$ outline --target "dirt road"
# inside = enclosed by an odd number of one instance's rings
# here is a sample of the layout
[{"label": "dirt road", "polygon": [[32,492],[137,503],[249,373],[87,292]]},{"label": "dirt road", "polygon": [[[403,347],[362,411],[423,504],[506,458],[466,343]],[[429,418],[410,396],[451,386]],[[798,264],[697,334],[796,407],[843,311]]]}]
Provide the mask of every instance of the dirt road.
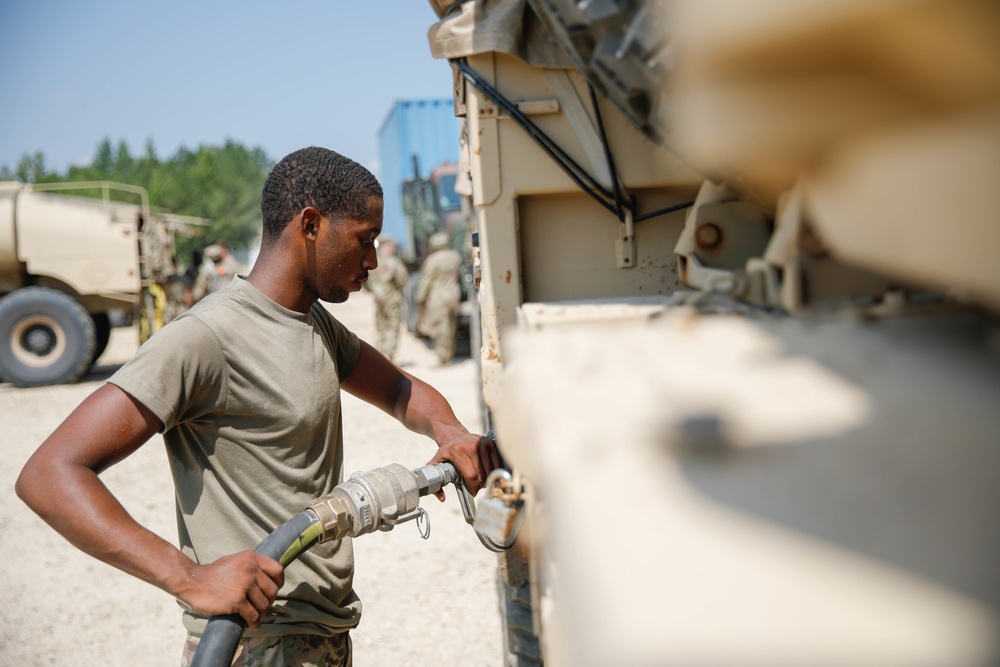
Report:
[{"label": "dirt road", "polygon": [[[0,613],[0,664],[34,666],[65,664],[100,667],[174,667],[178,665],[184,634],[177,605],[169,595],[78,552],[27,509],[14,495],[13,485],[20,468],[37,446],[79,402],[104,382],[136,350],[137,338],[132,329],[115,329],[108,349],[93,370],[80,384],[22,390],[0,383],[0,451],[7,463],[0,467],[0,561],[5,587]],[[362,625],[352,633],[357,666],[501,665],[500,628],[494,585],[495,558],[481,546],[463,520],[453,493],[443,505],[432,498],[422,503],[431,515],[432,535],[423,541],[412,523],[354,540],[357,564],[356,589],[365,604]],[[102,478],[137,520],[176,544],[172,488],[161,437],[157,436],[130,458],[106,472]],[[433,443],[408,431],[376,409],[345,394],[346,474],[396,462],[412,468],[424,464],[433,452]],[[445,368],[436,368],[433,355],[420,341],[404,334],[398,361],[409,371],[437,387],[451,402],[461,420],[471,429],[480,429],[473,362],[465,359]],[[330,310],[365,340],[374,340],[373,305],[368,294],[360,293]]]}]

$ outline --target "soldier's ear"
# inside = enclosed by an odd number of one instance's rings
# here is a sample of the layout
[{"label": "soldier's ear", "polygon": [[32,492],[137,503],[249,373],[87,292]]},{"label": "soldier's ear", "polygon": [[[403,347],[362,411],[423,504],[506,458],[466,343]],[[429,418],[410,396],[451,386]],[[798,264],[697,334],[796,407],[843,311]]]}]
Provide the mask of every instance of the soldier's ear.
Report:
[{"label": "soldier's ear", "polygon": [[303,209],[297,217],[298,226],[303,236],[311,241],[315,241],[318,234],[321,217],[318,211],[314,208],[310,206]]}]

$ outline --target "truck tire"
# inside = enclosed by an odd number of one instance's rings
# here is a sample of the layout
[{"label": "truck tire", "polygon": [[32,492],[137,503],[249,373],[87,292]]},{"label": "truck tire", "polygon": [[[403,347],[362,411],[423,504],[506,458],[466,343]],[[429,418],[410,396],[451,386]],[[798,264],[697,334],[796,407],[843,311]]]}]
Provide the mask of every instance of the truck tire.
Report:
[{"label": "truck tire", "polygon": [[110,318],[107,313],[96,313],[91,315],[95,328],[95,346],[90,365],[92,367],[100,357],[106,349],[109,342],[112,326]]},{"label": "truck tire", "polygon": [[541,667],[543,663],[539,640],[534,630],[531,588],[527,561],[516,545],[513,549],[498,554],[498,589],[503,641],[504,667]]},{"label": "truck tire", "polygon": [[46,287],[28,287],[16,291],[0,300],[0,377],[20,387],[38,386],[74,382],[84,374],[91,364],[96,342],[95,322],[83,306],[67,294]]}]

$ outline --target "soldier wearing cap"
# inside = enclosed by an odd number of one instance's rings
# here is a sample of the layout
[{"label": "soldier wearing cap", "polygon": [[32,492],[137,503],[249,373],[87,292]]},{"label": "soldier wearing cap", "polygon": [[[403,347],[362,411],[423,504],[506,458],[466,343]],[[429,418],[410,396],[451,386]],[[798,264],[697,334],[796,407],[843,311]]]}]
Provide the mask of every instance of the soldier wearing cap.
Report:
[{"label": "soldier wearing cap", "polygon": [[214,293],[228,286],[239,271],[238,264],[225,243],[218,242],[207,246],[204,250],[204,254],[214,265],[214,273],[211,277],[207,289],[207,293]]},{"label": "soldier wearing cap", "polygon": [[378,267],[370,273],[364,288],[373,294],[376,307],[376,327],[377,337],[376,346],[379,351],[393,361],[398,344],[399,329],[402,320],[403,290],[408,281],[408,272],[402,261],[395,254],[397,246],[395,239],[384,234],[378,241]]},{"label": "soldier wearing cap", "polygon": [[437,232],[430,237],[429,246],[432,251],[424,261],[416,293],[416,302],[422,306],[421,331],[431,339],[436,354],[441,365],[449,365],[454,355],[458,313],[461,297],[459,274],[462,263],[461,255],[450,247],[448,235],[444,232]]}]

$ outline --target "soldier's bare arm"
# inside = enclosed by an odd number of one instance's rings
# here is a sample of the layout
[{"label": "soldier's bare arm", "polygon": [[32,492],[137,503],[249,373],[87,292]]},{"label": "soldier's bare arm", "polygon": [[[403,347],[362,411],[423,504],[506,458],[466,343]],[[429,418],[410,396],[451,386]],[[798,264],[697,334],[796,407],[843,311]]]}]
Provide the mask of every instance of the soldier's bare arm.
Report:
[{"label": "soldier's bare arm", "polygon": [[429,463],[437,463],[447,460],[455,464],[474,495],[483,485],[490,471],[499,467],[499,457],[494,443],[483,436],[471,433],[459,422],[447,400],[433,387],[400,369],[362,340],[360,357],[354,370],[342,384],[343,389],[394,416],[409,429],[433,438],[440,448]]},{"label": "soldier's bare arm", "polygon": [[98,477],[101,472],[133,453],[163,426],[152,412],[115,385],[107,384],[93,393],[52,433],[26,463],[16,483],[16,493],[38,515],[80,550],[166,591],[203,614],[238,613],[255,629],[283,582],[283,570],[277,562],[248,550],[206,565],[198,565],[171,544],[135,521]]}]

